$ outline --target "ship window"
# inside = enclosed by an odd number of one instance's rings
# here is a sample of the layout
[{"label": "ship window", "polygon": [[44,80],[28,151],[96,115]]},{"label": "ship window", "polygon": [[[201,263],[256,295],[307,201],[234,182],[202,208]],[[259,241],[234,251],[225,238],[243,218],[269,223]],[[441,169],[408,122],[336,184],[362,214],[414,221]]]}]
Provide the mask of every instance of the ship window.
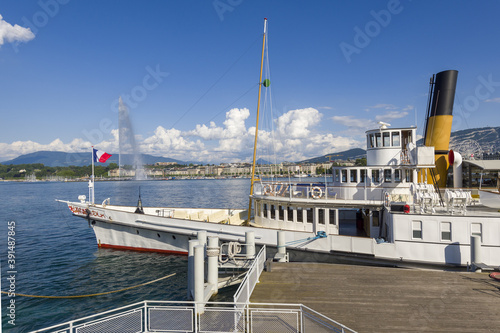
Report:
[{"label": "ship window", "polygon": [[264,213],[262,214],[264,218],[267,218],[268,212],[267,204],[265,202],[262,206],[263,208],[262,212]]},{"label": "ship window", "polygon": [[373,227],[378,227],[380,226],[379,215],[379,211],[373,211],[372,214],[372,223]]},{"label": "ship window", "polygon": [[278,208],[279,210],[279,215],[278,219],[284,221],[284,210],[283,206],[280,205]]},{"label": "ship window", "polygon": [[371,134],[369,136],[369,143],[368,147],[370,148],[374,148],[375,146],[374,136],[375,135]]},{"label": "ship window", "polygon": [[330,209],[329,212],[329,224],[334,225],[336,224],[336,211],[338,211],[334,209]]},{"label": "ship window", "polygon": [[307,223],[313,223],[313,210],[312,208],[308,208],[306,209],[307,217]]},{"label": "ship window", "polygon": [[389,147],[390,145],[390,132],[384,132],[383,135],[383,146],[385,147]]},{"label": "ship window", "polygon": [[481,223],[471,223],[471,235],[474,236],[480,236],[482,239],[482,228]]},{"label": "ship window", "polygon": [[324,226],[325,222],[325,213],[324,215],[325,210],[323,209],[318,209],[318,222],[319,224],[323,224]]},{"label": "ship window", "polygon": [[382,146],[381,141],[381,133],[375,133],[375,135],[376,147],[380,147]]},{"label": "ship window", "polygon": [[337,168],[335,171],[335,181],[338,182],[340,181],[339,171]]},{"label": "ship window", "polygon": [[384,182],[391,182],[392,180],[391,169],[385,169],[384,172]]},{"label": "ship window", "polygon": [[392,132],[392,146],[395,147],[400,147],[400,133],[398,132]]},{"label": "ship window", "polygon": [[300,207],[298,207],[297,210],[297,222],[303,223],[303,209]]},{"label": "ship window", "polygon": [[366,170],[362,169],[361,171],[360,169],[360,182],[363,183],[365,182],[366,176]]},{"label": "ship window", "polygon": [[420,221],[412,221],[412,239],[422,239],[422,222]]},{"label": "ship window", "polygon": [[356,183],[357,181],[357,170],[350,170],[350,182]]},{"label": "ship window", "polygon": [[287,208],[288,212],[287,210],[288,213],[287,220],[293,222],[293,207],[288,206],[290,207]]},{"label": "ship window", "polygon": [[275,219],[276,213],[275,207],[276,206],[272,205],[270,207],[270,217],[271,219]]},{"label": "ship window", "polygon": [[395,182],[398,183],[402,181],[402,170],[398,169],[394,170],[395,174],[394,172]]},{"label": "ship window", "polygon": [[451,222],[441,222],[441,240],[444,241],[451,241]]},{"label": "ship window", "polygon": [[347,170],[341,170],[342,176],[342,182],[345,182],[343,183],[347,182]]},{"label": "ship window", "polygon": [[380,171],[378,170],[372,170],[372,182],[374,183],[378,183],[379,181],[380,175]]},{"label": "ship window", "polygon": [[406,170],[406,182],[413,182],[413,174],[412,170]]}]

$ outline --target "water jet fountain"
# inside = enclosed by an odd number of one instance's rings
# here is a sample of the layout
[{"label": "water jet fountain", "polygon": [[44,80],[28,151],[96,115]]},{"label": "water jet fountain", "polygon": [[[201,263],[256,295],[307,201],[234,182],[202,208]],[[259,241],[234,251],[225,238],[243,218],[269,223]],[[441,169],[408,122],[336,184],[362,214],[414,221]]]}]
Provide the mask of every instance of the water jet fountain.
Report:
[{"label": "water jet fountain", "polygon": [[135,171],[135,180],[145,180],[147,177],[143,165],[142,156],[139,150],[139,148],[136,142],[134,133],[130,119],[128,108],[120,96],[119,101],[119,175],[122,176],[122,169],[123,165],[131,165],[133,170]]}]

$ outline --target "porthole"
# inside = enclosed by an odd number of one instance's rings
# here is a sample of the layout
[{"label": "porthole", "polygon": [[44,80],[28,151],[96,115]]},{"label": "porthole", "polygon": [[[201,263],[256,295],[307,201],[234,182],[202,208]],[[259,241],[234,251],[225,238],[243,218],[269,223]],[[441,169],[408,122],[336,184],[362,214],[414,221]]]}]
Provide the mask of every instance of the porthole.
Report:
[{"label": "porthole", "polygon": [[172,235],[172,237],[175,241],[176,238],[175,235]]},{"label": "porthole", "polygon": [[160,238],[161,237],[159,233],[157,233],[158,238]]},{"label": "porthole", "polygon": [[136,233],[139,234],[139,230],[136,230]]}]

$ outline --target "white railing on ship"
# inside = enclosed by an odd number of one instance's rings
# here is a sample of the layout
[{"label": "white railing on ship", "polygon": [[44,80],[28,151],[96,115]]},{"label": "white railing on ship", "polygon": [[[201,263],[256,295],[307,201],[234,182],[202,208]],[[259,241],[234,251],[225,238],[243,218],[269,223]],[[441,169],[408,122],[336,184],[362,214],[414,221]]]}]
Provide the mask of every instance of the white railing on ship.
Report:
[{"label": "white railing on ship", "polygon": [[337,199],[337,192],[338,186],[329,186],[324,183],[319,183],[301,184],[281,182],[260,182],[262,183],[255,183],[254,194],[261,195],[265,195],[279,197],[297,198],[308,199],[312,198],[317,199]]},{"label": "white railing on ship", "polygon": [[251,294],[254,290],[255,286],[259,281],[260,274],[261,274],[264,268],[266,257],[266,247],[267,246],[263,245],[252,264],[247,273],[233,297],[234,303],[237,304],[248,304],[250,299]]},{"label": "white railing on ship", "polygon": [[264,331],[309,333],[320,332],[355,332],[355,331],[301,304],[257,303],[243,304],[223,302],[207,302],[203,314],[195,314],[196,302],[158,301],[144,301],[101,313],[32,332],[82,333],[97,332],[115,333],[132,332],[211,332],[227,333]]}]

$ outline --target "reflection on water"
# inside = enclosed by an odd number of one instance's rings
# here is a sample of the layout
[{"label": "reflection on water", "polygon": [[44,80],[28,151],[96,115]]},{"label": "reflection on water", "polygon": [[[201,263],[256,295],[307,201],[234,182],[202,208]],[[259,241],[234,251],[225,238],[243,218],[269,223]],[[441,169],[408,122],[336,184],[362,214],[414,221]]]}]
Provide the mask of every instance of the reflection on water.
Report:
[{"label": "reflection on water", "polygon": [[[0,233],[7,236],[7,221],[16,221],[16,292],[37,295],[78,295],[98,293],[121,289],[156,279],[176,272],[174,277],[128,291],[95,297],[70,299],[56,299],[16,297],[16,327],[9,325],[5,314],[2,319],[3,332],[26,332],[144,300],[185,300],[187,285],[187,257],[152,253],[98,249],[94,235],[85,220],[72,216],[65,204],[56,202],[55,199],[72,200],[76,202],[78,195],[88,193],[87,183],[22,183],[0,182],[0,199],[2,203]],[[140,186],[144,206],[210,207],[223,208],[245,208],[248,203],[249,179],[236,179],[231,180],[196,180],[96,182],[95,198],[98,203],[110,196],[112,204],[136,205]],[[7,246],[0,246],[0,258],[2,269],[2,290],[6,290],[7,260]],[[230,300],[233,290],[220,292],[219,299]],[[10,298],[2,294],[3,311]]]}]

